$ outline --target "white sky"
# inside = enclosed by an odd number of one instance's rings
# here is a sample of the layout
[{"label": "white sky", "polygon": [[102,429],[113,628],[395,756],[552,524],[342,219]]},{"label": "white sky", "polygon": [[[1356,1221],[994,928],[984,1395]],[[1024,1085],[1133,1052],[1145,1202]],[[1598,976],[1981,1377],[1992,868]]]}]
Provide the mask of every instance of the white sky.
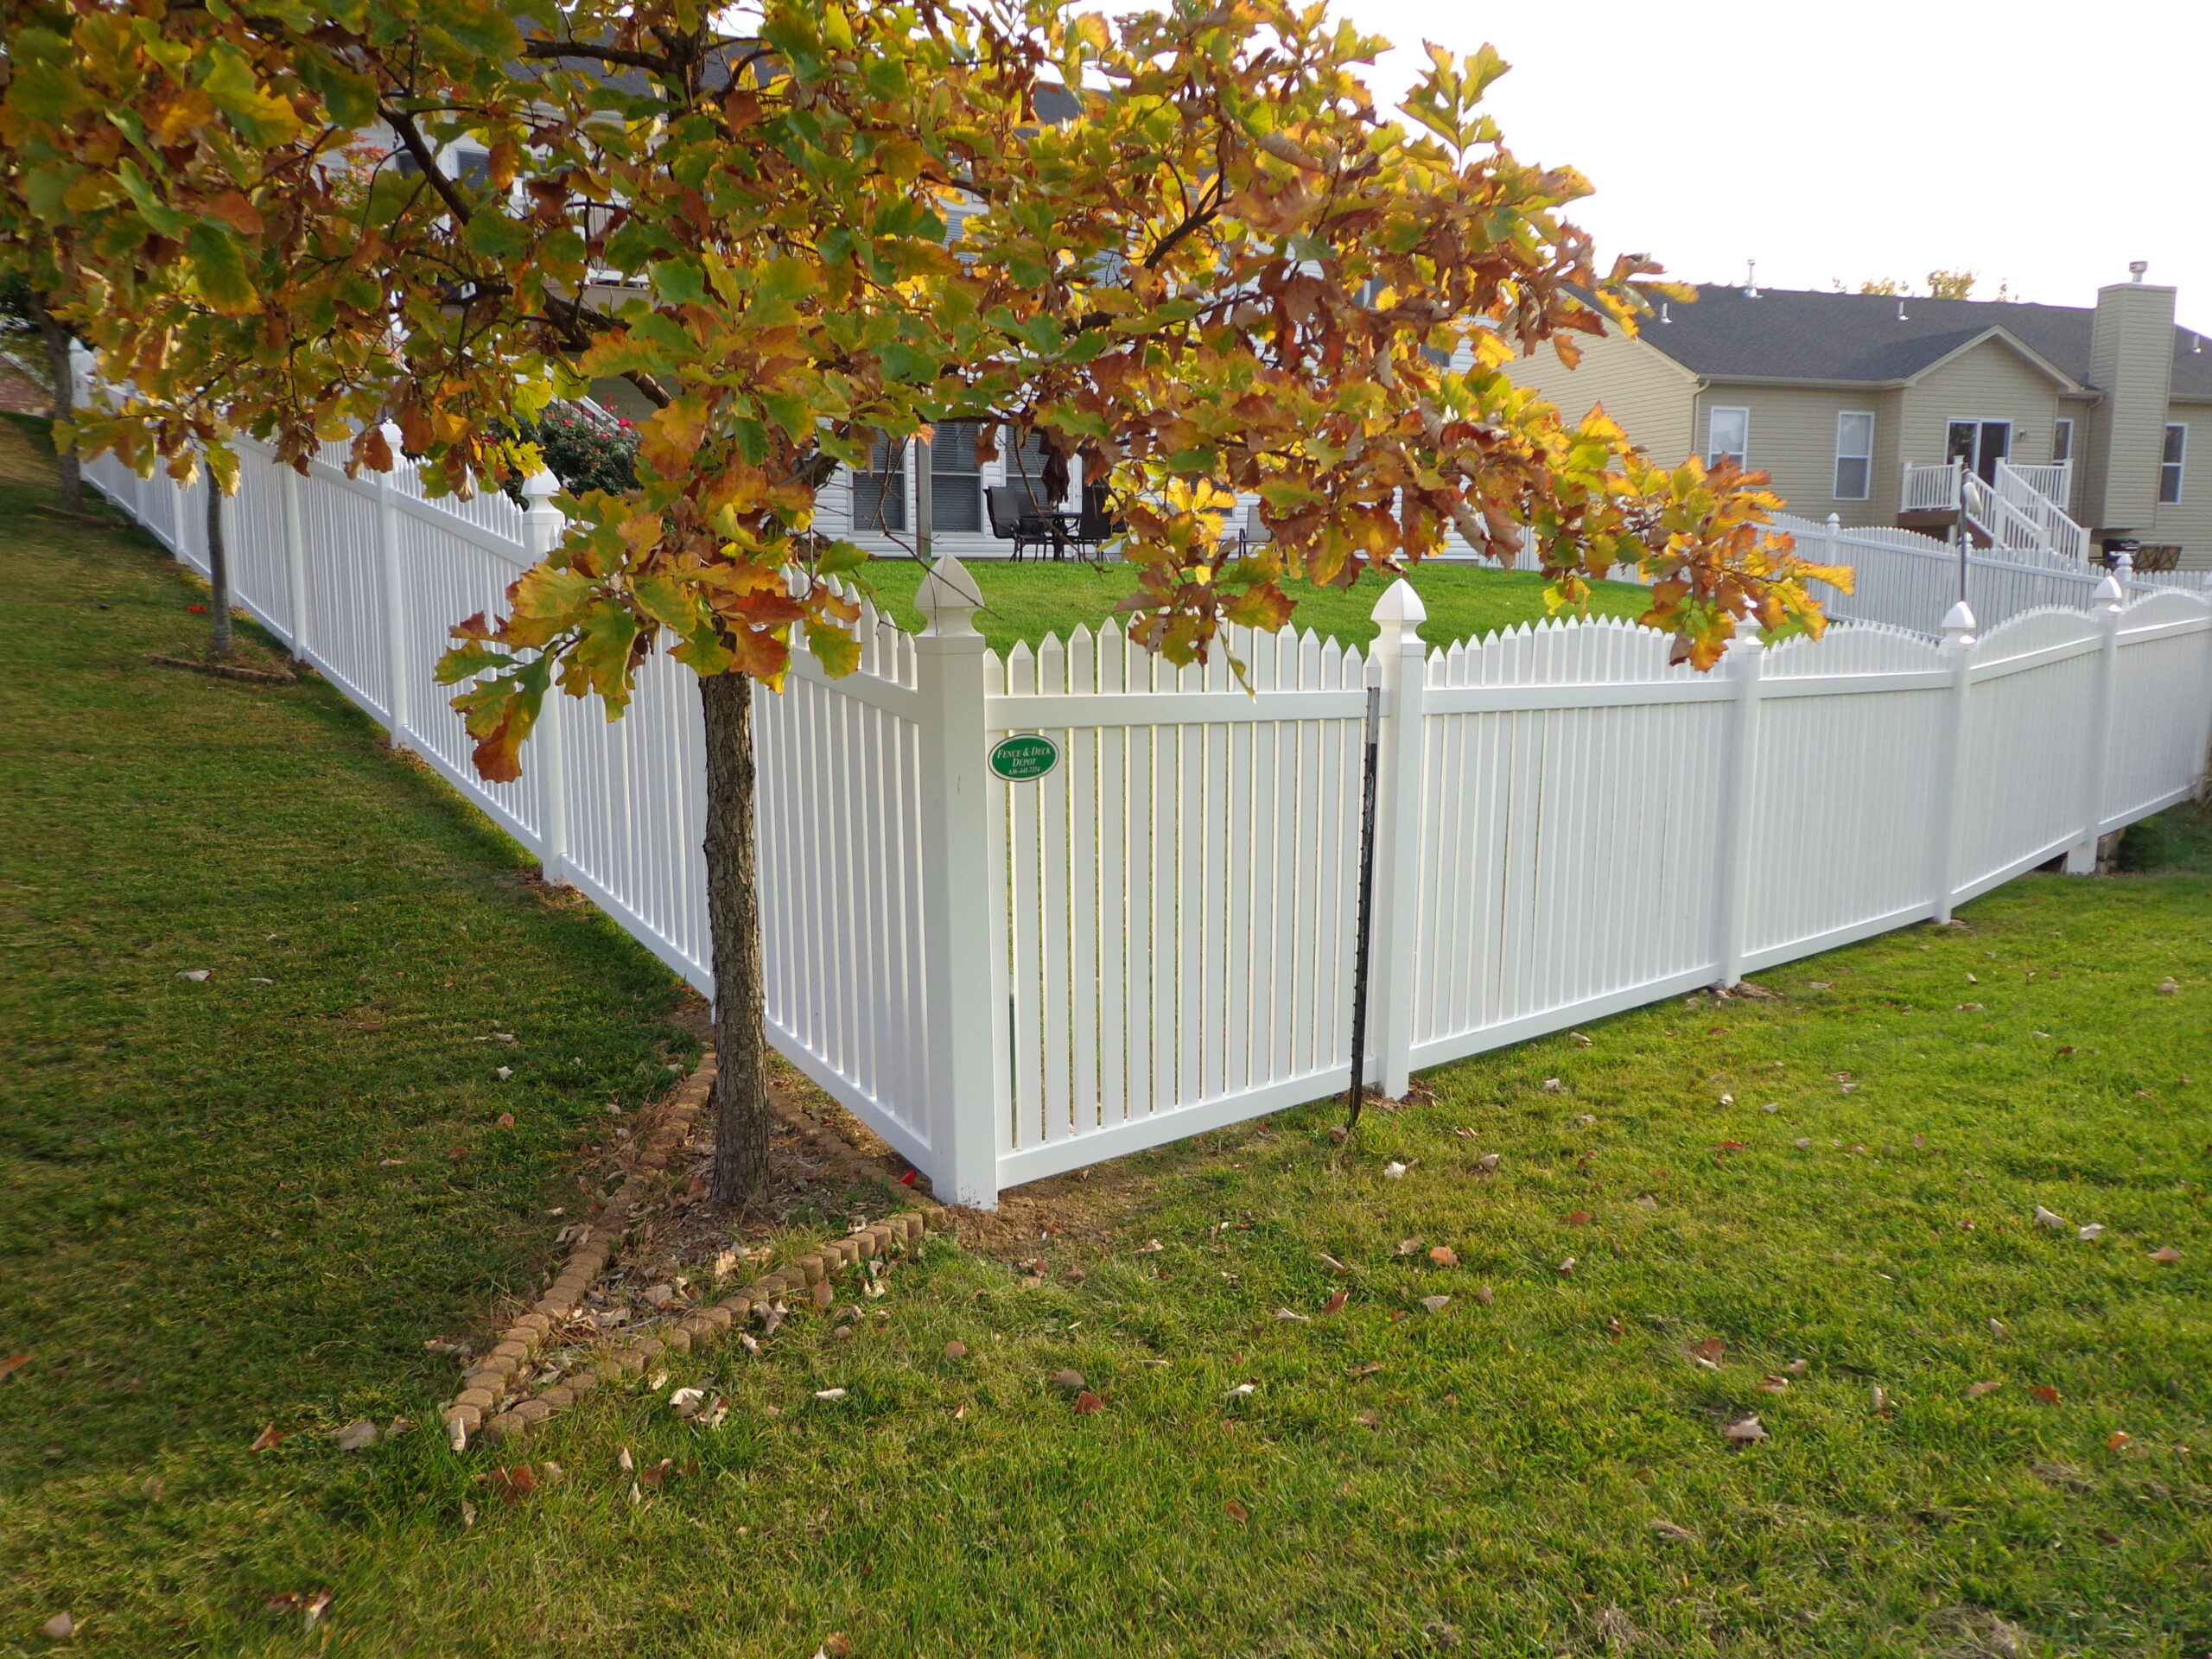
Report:
[{"label": "white sky", "polygon": [[2126,280],[2129,260],[2149,260],[2149,281],[2177,286],[2181,320],[2212,327],[2212,6],[2204,0],[1709,0],[1674,9],[1617,0],[1480,6],[1464,0],[1333,0],[1337,13],[1397,44],[1371,83],[1393,100],[1421,65],[1424,38],[1465,54],[1489,40],[1513,67],[1488,98],[1509,148],[1524,160],[1577,167],[1596,189],[1568,215],[1597,236],[1601,255],[1648,251],[1684,281],[1742,281],[1746,257],[1757,258],[1761,285],[1816,289],[1894,275],[1923,289],[1931,268],[1974,270],[1980,300],[2007,281],[2013,298],[2088,306],[2100,284]]}]

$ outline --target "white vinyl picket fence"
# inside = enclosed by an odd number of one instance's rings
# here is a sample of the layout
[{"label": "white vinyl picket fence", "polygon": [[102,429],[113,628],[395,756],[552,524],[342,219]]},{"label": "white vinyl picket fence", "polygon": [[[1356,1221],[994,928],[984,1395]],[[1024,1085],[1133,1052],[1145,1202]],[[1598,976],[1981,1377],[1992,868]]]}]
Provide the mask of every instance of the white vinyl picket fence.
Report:
[{"label": "white vinyl picket fence", "polygon": [[[1431,651],[1416,633],[1421,602],[1404,583],[1375,614],[1382,637],[1364,652],[1296,633],[1230,640],[1249,683],[1220,663],[1179,670],[1130,645],[1113,626],[999,658],[972,629],[978,595],[948,560],[925,583],[918,637],[865,616],[861,670],[830,681],[802,656],[785,691],[759,697],[760,877],[773,1043],[928,1174],[940,1197],[994,1204],[1000,1189],[1314,1098],[1344,1085],[1349,1046],[1363,686],[1382,690],[1374,983],[1367,1080],[1393,1096],[1416,1069],[1554,1030],[1925,918],[2062,854],[2074,870],[2093,868],[2097,836],[2190,795],[2212,741],[2212,601],[2177,590],[2124,606],[2116,582],[1976,636],[1955,612],[1938,642],[1899,626],[1839,626],[1820,642],[1738,643],[1719,671],[1669,666],[1662,637],[1616,621],[1559,622]],[[454,621],[497,607],[509,582],[560,528],[550,505],[425,499],[412,470],[352,480],[327,460],[302,476],[248,454],[226,531],[238,602],[543,861],[702,990],[710,990],[702,848],[702,725],[688,671],[657,658],[629,714],[551,698],[521,783],[487,786],[430,668]],[[111,461],[86,474],[184,561],[203,569],[202,497]],[[986,757],[999,739],[1045,734],[1063,758],[1043,777],[1001,781]],[[1929,594],[1898,622],[1933,635],[1953,594]]]},{"label": "white vinyl picket fence", "polygon": [[[2085,607],[2108,571],[2082,559],[2031,549],[1978,548],[1963,550],[1920,533],[1902,529],[1842,527],[1834,514],[1823,524],[1784,513],[1777,515],[1777,526],[1792,533],[1800,555],[1817,563],[1851,565],[1856,578],[1849,595],[1817,582],[1813,590],[1833,617],[1885,624],[1932,636],[1951,603],[1964,601],[1985,630],[2026,611],[2047,607]],[[2125,590],[2132,594],[2174,590],[2212,594],[2212,571],[2140,573],[2127,568],[2119,574]]]}]

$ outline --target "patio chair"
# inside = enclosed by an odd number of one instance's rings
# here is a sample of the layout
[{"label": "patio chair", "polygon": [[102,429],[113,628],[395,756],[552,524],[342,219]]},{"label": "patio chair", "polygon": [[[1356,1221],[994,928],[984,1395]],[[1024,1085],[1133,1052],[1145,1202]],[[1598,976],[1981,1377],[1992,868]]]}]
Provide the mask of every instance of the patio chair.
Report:
[{"label": "patio chair", "polygon": [[1014,543],[1013,559],[1020,560],[1030,549],[1049,547],[1052,539],[1051,526],[1028,491],[1017,486],[992,486],[986,490],[986,509],[993,537]]}]

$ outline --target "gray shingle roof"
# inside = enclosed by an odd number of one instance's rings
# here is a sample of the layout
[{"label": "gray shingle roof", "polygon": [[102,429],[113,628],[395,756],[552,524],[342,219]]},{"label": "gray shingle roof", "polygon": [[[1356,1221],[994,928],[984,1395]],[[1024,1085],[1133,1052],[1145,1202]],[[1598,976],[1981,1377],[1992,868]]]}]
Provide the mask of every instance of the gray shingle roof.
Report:
[{"label": "gray shingle roof", "polygon": [[[1655,347],[1697,374],[1715,378],[1751,377],[1875,383],[1899,380],[1919,372],[1995,326],[2004,329],[2079,384],[2088,386],[2093,308],[2016,302],[1905,298],[1902,322],[1895,296],[1767,289],[1751,299],[1737,286],[1700,285],[1697,304],[1669,306],[1670,322],[1645,319],[1642,335]],[[2212,396],[2212,349],[2195,351],[2196,333],[2177,327],[2172,387],[2177,396]]]}]

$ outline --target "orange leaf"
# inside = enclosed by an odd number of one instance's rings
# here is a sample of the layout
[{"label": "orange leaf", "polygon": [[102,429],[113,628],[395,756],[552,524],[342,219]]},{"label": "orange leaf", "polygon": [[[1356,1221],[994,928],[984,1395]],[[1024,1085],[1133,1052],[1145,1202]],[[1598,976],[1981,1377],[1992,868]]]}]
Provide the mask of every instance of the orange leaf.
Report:
[{"label": "orange leaf", "polygon": [[1324,1304],[1322,1310],[1325,1314],[1333,1314],[1341,1311],[1348,1301],[1348,1293],[1340,1290],[1331,1296]]},{"label": "orange leaf", "polygon": [[1081,1414],[1092,1414],[1103,1409],[1105,1403],[1103,1397],[1087,1389],[1077,1394],[1073,1402],[1075,1410]]},{"label": "orange leaf", "polygon": [[1570,1213],[1565,1219],[1565,1224],[1575,1226],[1589,1224],[1592,1218],[1591,1213],[1585,1210],[1578,1210]]},{"label": "orange leaf", "polygon": [[489,1471],[486,1478],[505,1502],[511,1504],[535,1491],[537,1481],[531,1465],[524,1465],[509,1467],[497,1467]]},{"label": "orange leaf", "polygon": [[2107,1448],[2117,1452],[2131,1443],[2131,1436],[2123,1431],[2114,1431],[2107,1440]]},{"label": "orange leaf", "polygon": [[1245,1506],[1234,1500],[1228,1500],[1224,1505],[1225,1511],[1230,1518],[1241,1523],[1249,1521],[1249,1511]]},{"label": "orange leaf", "polygon": [[2031,1385],[2030,1393],[2037,1402],[2049,1405],[2056,1405],[2060,1400],[2059,1391],[2053,1386],[2042,1384]]},{"label": "orange leaf", "polygon": [[244,194],[235,189],[222,193],[206,205],[206,211],[245,235],[259,237],[264,228],[262,216]]},{"label": "orange leaf", "polygon": [[265,1427],[249,1446],[251,1452],[258,1452],[272,1448],[287,1435],[276,1431],[272,1424]]},{"label": "orange leaf", "polygon": [[28,1363],[33,1356],[30,1351],[23,1351],[0,1359],[0,1379],[10,1376]]},{"label": "orange leaf", "polygon": [[1718,1365],[1726,1351],[1726,1345],[1722,1339],[1714,1337],[1707,1338],[1696,1345],[1692,1351],[1695,1357],[1712,1365]]}]

